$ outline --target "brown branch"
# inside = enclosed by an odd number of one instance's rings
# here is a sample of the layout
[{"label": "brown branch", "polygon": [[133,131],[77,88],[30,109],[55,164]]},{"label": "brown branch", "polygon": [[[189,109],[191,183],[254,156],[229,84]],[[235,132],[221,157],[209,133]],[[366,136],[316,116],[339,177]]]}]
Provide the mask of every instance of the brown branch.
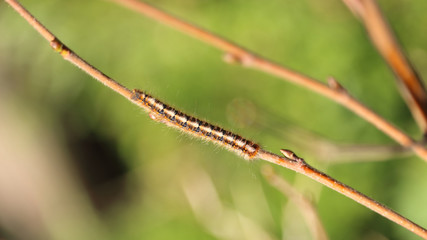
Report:
[{"label": "brown branch", "polygon": [[370,109],[351,96],[338,82],[331,78],[328,85],[299,73],[257,56],[253,53],[246,50],[214,34],[181,20],[138,0],[110,0],[116,2],[156,20],[192,36],[226,52],[226,59],[233,62],[239,62],[245,66],[253,68],[292,82],[302,86],[329,98],[344,106],[372,124],[391,138],[403,146],[411,149],[421,158],[427,161],[427,149],[416,143],[413,139]]},{"label": "brown branch", "polygon": [[[296,156],[293,152],[286,150],[282,150],[282,153],[285,154],[286,158],[274,154],[264,150],[260,149],[256,157],[279,165],[303,174],[346,196],[404,227],[422,237],[427,238],[427,230],[414,223],[388,208],[369,198],[361,193],[321,172],[306,164],[304,160]],[[133,103],[138,103],[130,98],[131,92],[126,88],[114,80],[110,78],[92,66],[77,55],[64,45],[49,31],[38,21],[21,5],[15,0],[4,0],[11,6],[39,32],[44,38],[50,42],[51,46],[63,56],[67,60],[71,62],[108,87],[125,97]]]},{"label": "brown branch", "polygon": [[400,92],[410,109],[414,118],[422,131],[425,135],[427,132],[427,95],[425,87],[421,79],[408,59],[395,37],[392,30],[382,13],[375,0],[343,0],[346,5],[351,9],[353,13],[361,19],[374,45],[395,74]]},{"label": "brown branch", "polygon": [[256,128],[260,131],[265,132],[281,141],[286,141],[288,145],[293,145],[312,153],[313,156],[316,156],[316,160],[335,164],[336,163],[362,162],[373,161],[385,161],[398,158],[409,157],[414,154],[411,150],[395,143],[386,145],[362,144],[353,144],[339,143],[329,140],[310,131],[303,129],[286,119],[281,117],[274,113],[246,99],[242,99],[236,98],[227,105],[227,115],[240,127],[249,127]]},{"label": "brown branch", "polygon": [[294,205],[296,205],[301,212],[312,235],[314,239],[321,240],[325,240],[329,239],[324,228],[316,209],[313,205],[304,195],[300,193],[290,184],[282,178],[276,174],[271,166],[264,166],[262,170],[263,175],[270,185],[274,187],[290,199]]},{"label": "brown branch", "polygon": [[303,174],[324,185],[352,199],[362,205],[398,224],[404,227],[418,235],[426,239],[427,239],[427,230],[402,216],[389,208],[379,203],[363,194],[344,184],[336,180],[324,173],[307,164],[304,160],[298,157],[292,152],[288,150],[281,150],[286,157],[286,158],[279,156],[263,150],[261,150],[258,156],[259,158],[295,171],[296,172]]},{"label": "brown branch", "polygon": [[34,17],[18,2],[14,0],[5,0],[8,4],[14,8],[33,28],[39,32],[42,37],[46,39],[56,51],[60,52],[64,59],[70,62],[84,71],[88,74],[116,92],[120,94],[130,100],[132,92],[128,89],[92,66],[84,60],[77,55],[67,47],[63,44],[45,27]]}]

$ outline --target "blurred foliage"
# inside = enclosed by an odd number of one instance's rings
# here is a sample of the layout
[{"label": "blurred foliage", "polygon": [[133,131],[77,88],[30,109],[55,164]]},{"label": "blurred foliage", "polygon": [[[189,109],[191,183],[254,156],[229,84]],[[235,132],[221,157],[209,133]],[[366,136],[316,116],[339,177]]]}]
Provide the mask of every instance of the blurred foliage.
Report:
[{"label": "blurred foliage", "polygon": [[[0,124],[14,132],[22,127],[38,129],[32,139],[36,147],[48,137],[57,144],[47,146],[48,151],[61,152],[74,182],[84,198],[91,199],[82,209],[94,210],[97,228],[87,224],[88,233],[72,224],[68,229],[54,230],[60,223],[44,218],[53,239],[92,239],[96,236],[113,239],[228,239],[212,232],[193,210],[183,189],[187,187],[184,180],[200,171],[209,175],[222,204],[241,220],[239,229],[226,230],[249,234],[241,217],[248,218],[268,233],[272,239],[292,238],[286,227],[286,198],[267,184],[259,173],[260,162],[244,162],[232,153],[151,121],[141,110],[60,58],[38,34],[5,3],[0,1],[0,102],[21,122],[12,125]],[[393,144],[392,140],[352,113],[331,101],[300,87],[254,70],[226,64],[221,61],[222,53],[212,47],[161,24],[107,1],[50,0],[38,1],[22,0],[23,5],[74,51],[105,73],[128,87],[146,90],[156,97],[188,113],[237,132],[262,144],[267,149],[277,153],[280,148],[292,149],[310,163],[338,179],[396,210],[422,226],[427,226],[425,205],[427,198],[426,163],[416,157],[402,157],[381,161],[329,164],[318,160],[316,151],[305,148],[301,142],[310,142],[312,136],[337,144]],[[397,92],[392,73],[372,46],[363,28],[341,1],[291,0],[258,1],[254,0],[157,0],[150,3],[186,20],[227,38],[261,55],[323,81],[332,75],[357,98],[416,138],[420,138],[420,134],[406,106]],[[315,201],[330,239],[417,239],[412,233],[313,181],[284,169],[276,168],[284,176]],[[422,77],[427,77],[427,39],[425,10],[427,1],[385,1],[380,3],[408,54]],[[14,232],[0,216],[0,233],[13,239]],[[309,131],[311,137],[288,134],[287,128]],[[68,183],[57,174],[50,178],[66,189]],[[77,203],[58,202],[62,208],[78,208]],[[211,221],[228,222],[225,216]],[[15,161],[14,155],[8,155],[7,161]],[[231,105],[237,100],[247,105]],[[19,145],[19,152],[28,150]],[[206,201],[206,209],[213,203]]]}]

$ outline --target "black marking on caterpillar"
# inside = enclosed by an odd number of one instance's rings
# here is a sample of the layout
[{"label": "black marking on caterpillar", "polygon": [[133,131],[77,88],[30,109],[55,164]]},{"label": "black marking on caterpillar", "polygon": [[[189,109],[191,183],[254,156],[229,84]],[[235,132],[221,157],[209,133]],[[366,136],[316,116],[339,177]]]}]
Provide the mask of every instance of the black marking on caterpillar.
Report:
[{"label": "black marking on caterpillar", "polygon": [[141,106],[149,111],[152,119],[180,129],[191,134],[207,139],[233,150],[248,159],[255,158],[260,149],[259,145],[238,135],[235,134],[196,118],[185,114],[160,101],[140,90],[133,89],[131,98]]}]

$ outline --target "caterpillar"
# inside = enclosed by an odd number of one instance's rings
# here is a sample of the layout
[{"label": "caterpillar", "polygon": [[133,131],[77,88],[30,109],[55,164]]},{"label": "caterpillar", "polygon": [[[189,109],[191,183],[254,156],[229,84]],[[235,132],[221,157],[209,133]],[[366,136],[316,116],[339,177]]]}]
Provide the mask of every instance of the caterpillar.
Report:
[{"label": "caterpillar", "polygon": [[[260,149],[259,145],[238,135],[211,124],[207,122],[185,114],[173,108],[138,89],[134,89],[131,95],[131,99],[140,106],[149,111],[150,118],[181,130],[191,134],[211,141],[227,148],[233,150],[247,159],[252,159],[256,157]],[[53,49],[58,52],[65,58],[71,54],[72,54],[71,50],[55,38],[51,42],[50,44]]]},{"label": "caterpillar", "polygon": [[259,145],[240,136],[204,121],[188,115],[181,112],[138,89],[134,89],[132,92],[131,99],[136,103],[149,111],[150,118],[181,130],[191,134],[211,141],[234,151],[241,155],[247,159],[252,159],[256,157],[260,149]]}]

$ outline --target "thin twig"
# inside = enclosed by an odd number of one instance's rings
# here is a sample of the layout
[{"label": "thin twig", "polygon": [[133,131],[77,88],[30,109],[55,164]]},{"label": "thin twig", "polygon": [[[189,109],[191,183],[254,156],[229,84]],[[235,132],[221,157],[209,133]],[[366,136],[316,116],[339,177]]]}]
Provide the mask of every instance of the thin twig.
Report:
[{"label": "thin twig", "polygon": [[[257,153],[256,157],[279,165],[303,174],[328,187],[354,200],[404,227],[418,235],[427,239],[427,230],[414,223],[390,209],[380,204],[348,186],[336,180],[306,164],[304,160],[298,157],[290,151],[286,150],[282,150],[286,157],[282,157],[261,149]],[[36,19],[20,4],[15,0],[4,0],[10,5],[40,33],[44,38],[50,42],[51,46],[63,56],[67,60],[71,62],[108,87],[125,97],[130,101],[137,104],[137,101],[131,99],[131,92],[126,88],[114,80],[108,77],[100,71],[93,67],[64,45]]]},{"label": "thin twig", "polygon": [[314,239],[321,240],[325,240],[329,239],[315,207],[313,205],[306,197],[295,189],[292,185],[276,174],[271,166],[264,166],[262,170],[263,175],[270,185],[274,187],[290,199],[294,205],[296,205],[303,215],[311,233]]},{"label": "thin twig", "polygon": [[338,163],[384,161],[406,157],[410,157],[413,153],[411,150],[395,143],[386,145],[364,144],[354,144],[338,143],[327,139],[295,125],[290,121],[275,114],[247,100],[236,99],[227,107],[232,111],[227,111],[232,119],[241,127],[245,127],[249,126],[257,128],[262,131],[274,136],[282,141],[285,140],[288,144],[293,145],[312,153],[316,156],[316,160],[335,164]]},{"label": "thin twig", "polygon": [[11,6],[35,29],[49,42],[50,42],[51,46],[63,56],[65,60],[67,60],[84,71],[91,76],[108,87],[130,100],[132,92],[128,89],[92,66],[84,60],[77,55],[67,47],[59,41],[56,37],[22,6],[19,2],[12,0],[4,0]]},{"label": "thin twig", "polygon": [[354,144],[338,143],[325,138],[302,128],[296,125],[287,119],[279,116],[266,109],[259,106],[249,100],[236,98],[227,107],[227,113],[232,120],[240,127],[251,127],[256,128],[277,138],[281,141],[285,140],[288,144],[304,149],[316,156],[316,160],[335,164],[336,163],[362,162],[375,161],[385,161],[398,158],[409,157],[414,154],[411,150],[395,143],[386,145],[374,144]]},{"label": "thin twig", "polygon": [[278,77],[284,80],[288,80],[327,97],[346,107],[373,125],[400,144],[405,147],[412,149],[418,156],[427,161],[427,149],[417,143],[410,137],[398,128],[361,103],[350,95],[336,80],[330,79],[330,84],[328,85],[297,72],[284,67],[266,59],[259,57],[243,48],[207,31],[181,20],[147,4],[137,0],[109,0],[114,1],[131,9],[192,36],[226,52],[226,58],[232,62],[238,62],[247,67],[251,67]]},{"label": "thin twig", "polygon": [[375,0],[343,0],[346,5],[351,9],[353,13],[361,19],[374,45],[393,71],[397,79],[399,89],[402,96],[407,103],[414,117],[422,132],[426,135],[427,127],[427,95],[425,87],[421,79],[408,59],[395,37],[392,30],[382,13]]},{"label": "thin twig", "polygon": [[362,205],[398,224],[404,227],[418,235],[426,239],[427,239],[427,230],[406,218],[385,206],[348,186],[336,180],[324,173],[307,164],[304,160],[298,157],[292,152],[288,150],[282,150],[282,153],[287,157],[285,158],[263,150],[261,150],[258,155],[259,158],[295,171],[296,172],[303,174],[328,187],[352,199]]}]

